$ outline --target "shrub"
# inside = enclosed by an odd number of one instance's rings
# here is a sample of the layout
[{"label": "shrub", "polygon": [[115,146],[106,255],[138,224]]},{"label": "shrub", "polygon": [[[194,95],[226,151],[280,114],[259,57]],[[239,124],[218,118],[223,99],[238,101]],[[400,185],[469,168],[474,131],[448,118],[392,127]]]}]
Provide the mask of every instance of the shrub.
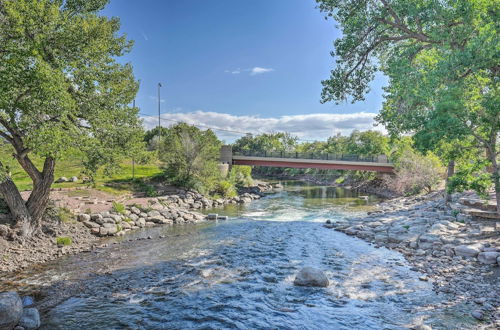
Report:
[{"label": "shrub", "polygon": [[429,192],[440,182],[443,177],[443,169],[438,158],[434,154],[429,154],[425,156],[417,153],[410,149],[406,149],[395,163],[395,175],[391,177],[386,178],[386,183],[389,188],[399,193],[406,195],[412,195],[417,194],[423,191]]},{"label": "shrub", "polygon": [[118,213],[120,214],[124,214],[125,212],[125,206],[123,204],[113,201],[112,203],[112,207],[113,211]]},{"label": "shrub", "polygon": [[72,239],[69,237],[63,237],[61,236],[56,238],[56,244],[59,246],[68,246],[72,244]]},{"label": "shrub", "polygon": [[221,180],[217,185],[216,189],[216,193],[217,193],[227,198],[234,197],[238,194],[237,193],[234,186],[231,181],[225,180]]},{"label": "shrub", "polygon": [[251,166],[239,165],[236,165],[232,166],[229,178],[236,186],[241,187],[247,187],[252,185],[253,183],[252,177],[251,175],[252,171],[252,167]]},{"label": "shrub", "polygon": [[156,190],[153,186],[149,185],[148,184],[145,188],[145,193],[147,197],[157,197],[158,195],[158,194]]},{"label": "shrub", "polygon": [[57,216],[61,222],[66,223],[68,223],[75,222],[75,218],[73,213],[69,209],[62,207],[57,210]]}]

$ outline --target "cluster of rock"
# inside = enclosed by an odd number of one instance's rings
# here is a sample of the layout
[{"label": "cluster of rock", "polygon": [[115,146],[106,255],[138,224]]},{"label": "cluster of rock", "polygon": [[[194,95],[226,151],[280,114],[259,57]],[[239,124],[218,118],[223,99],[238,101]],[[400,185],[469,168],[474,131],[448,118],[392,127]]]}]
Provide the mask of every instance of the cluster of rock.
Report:
[{"label": "cluster of rock", "polygon": [[28,296],[21,298],[17,292],[10,291],[12,292],[4,292],[0,293],[0,330],[29,330],[38,329],[40,326],[40,316],[38,310],[33,307],[33,299]]},{"label": "cluster of rock", "polygon": [[482,221],[460,212],[461,206],[454,202],[451,206],[445,204],[441,196],[436,194],[426,196],[395,199],[379,205],[379,210],[369,213],[369,217],[351,218],[344,221],[331,223],[326,226],[374,243],[378,246],[383,246],[400,251],[414,266],[414,270],[426,273],[420,280],[431,281],[436,291],[452,294],[460,300],[480,305],[480,309],[471,315],[479,319],[479,315],[492,314],[494,319],[498,319],[499,315],[494,313],[500,304],[499,292],[494,279],[500,259],[500,235],[498,224],[490,220]]},{"label": "cluster of rock", "polygon": [[90,229],[92,233],[98,236],[118,236],[123,235],[128,231],[151,226],[162,225],[168,225],[190,223],[194,223],[209,219],[208,217],[193,210],[205,209],[215,207],[220,207],[227,204],[237,204],[248,203],[262,196],[256,193],[247,193],[228,199],[210,199],[196,192],[188,191],[179,194],[163,196],[148,200],[148,206],[134,205],[126,206],[124,210],[120,212],[116,211],[107,211],[99,213],[90,214],[82,213],[77,216],[77,220],[81,222]]},{"label": "cluster of rock", "polygon": [[69,179],[65,177],[61,177],[56,180],[55,183],[59,183],[72,182],[78,182],[78,177],[74,176],[70,178]]}]

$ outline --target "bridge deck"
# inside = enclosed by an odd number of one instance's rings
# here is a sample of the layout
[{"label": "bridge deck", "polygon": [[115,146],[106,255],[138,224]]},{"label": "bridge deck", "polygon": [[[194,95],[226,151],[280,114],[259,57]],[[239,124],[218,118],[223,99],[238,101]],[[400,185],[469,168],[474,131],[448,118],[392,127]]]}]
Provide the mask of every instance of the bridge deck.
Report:
[{"label": "bridge deck", "polygon": [[274,157],[246,156],[240,155],[232,155],[232,164],[237,165],[265,166],[274,167],[308,168],[347,170],[354,170],[371,171],[387,173],[393,173],[394,167],[392,163],[384,162],[378,162],[373,160],[369,161],[359,161],[335,160],[317,159]]}]

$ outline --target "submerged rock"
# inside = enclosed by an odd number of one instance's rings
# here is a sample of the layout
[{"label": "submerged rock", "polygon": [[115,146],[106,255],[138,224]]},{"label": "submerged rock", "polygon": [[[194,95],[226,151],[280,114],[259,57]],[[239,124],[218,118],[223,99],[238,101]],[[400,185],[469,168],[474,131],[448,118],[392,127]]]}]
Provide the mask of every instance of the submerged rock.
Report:
[{"label": "submerged rock", "polygon": [[22,316],[18,324],[18,325],[22,327],[26,330],[31,330],[38,329],[40,326],[40,318],[38,310],[35,308],[25,308],[22,313]]},{"label": "submerged rock", "polygon": [[19,295],[15,292],[2,292],[0,295],[0,330],[10,330],[14,328],[18,323],[22,315],[23,311],[23,306],[22,301]]},{"label": "submerged rock", "polygon": [[327,287],[329,284],[328,278],[326,276],[323,271],[312,267],[303,267],[296,276],[294,281],[294,285],[301,286],[308,286]]}]

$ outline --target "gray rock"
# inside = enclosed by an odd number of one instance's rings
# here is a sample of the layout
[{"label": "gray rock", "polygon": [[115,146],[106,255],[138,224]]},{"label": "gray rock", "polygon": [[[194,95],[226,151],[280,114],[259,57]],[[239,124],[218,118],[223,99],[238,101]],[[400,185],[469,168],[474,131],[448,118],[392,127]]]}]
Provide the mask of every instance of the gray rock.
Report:
[{"label": "gray rock", "polygon": [[91,216],[91,220],[95,222],[100,223],[103,218],[103,216],[102,215],[98,213],[99,214],[92,214]]},{"label": "gray rock", "polygon": [[100,224],[115,224],[115,220],[114,219],[110,217],[107,217],[102,219],[102,223]]},{"label": "gray rock", "polygon": [[91,216],[88,214],[83,214],[85,213],[81,214],[80,214],[77,216],[77,220],[81,222],[89,221],[91,220]]},{"label": "gray rock", "polygon": [[40,326],[40,318],[38,310],[35,308],[25,308],[23,311],[22,316],[18,324],[20,326],[27,330],[31,330],[38,329]]},{"label": "gray rock", "polygon": [[328,278],[326,276],[323,271],[312,267],[303,267],[296,276],[294,281],[294,285],[301,286],[308,286],[327,287],[329,284]]},{"label": "gray rock", "polygon": [[61,177],[54,182],[59,183],[69,182],[67,181],[69,180],[65,177]]},{"label": "gray rock", "polygon": [[147,214],[148,217],[155,217],[162,216],[159,214],[161,213],[156,210],[152,210],[153,211],[149,211]]},{"label": "gray rock", "polygon": [[480,310],[474,310],[471,314],[471,316],[478,320],[483,320],[484,318],[483,312]]},{"label": "gray rock", "polygon": [[497,258],[500,257],[500,253],[498,252],[482,252],[478,254],[478,261],[483,264],[493,264],[497,263]]},{"label": "gray rock", "polygon": [[72,182],[78,182],[78,177],[74,176],[70,178],[69,181]]},{"label": "gray rock", "polygon": [[0,330],[10,330],[14,328],[19,321],[22,315],[23,311],[22,301],[19,295],[15,292],[2,292],[0,295]]},{"label": "gray rock", "polygon": [[476,257],[481,251],[481,247],[478,245],[460,245],[456,247],[455,248],[455,254],[459,256],[470,257]]},{"label": "gray rock", "polygon": [[90,221],[87,221],[83,223],[87,228],[99,228],[100,226],[100,225],[94,222]]},{"label": "gray rock", "polygon": [[208,214],[207,217],[208,220],[217,220],[218,214]]},{"label": "gray rock", "polygon": [[138,227],[142,228],[145,227],[146,224],[146,220],[144,218],[140,218],[136,220],[135,223]]},{"label": "gray rock", "polygon": [[130,208],[130,211],[136,215],[138,215],[142,212],[136,207],[134,206]]}]

